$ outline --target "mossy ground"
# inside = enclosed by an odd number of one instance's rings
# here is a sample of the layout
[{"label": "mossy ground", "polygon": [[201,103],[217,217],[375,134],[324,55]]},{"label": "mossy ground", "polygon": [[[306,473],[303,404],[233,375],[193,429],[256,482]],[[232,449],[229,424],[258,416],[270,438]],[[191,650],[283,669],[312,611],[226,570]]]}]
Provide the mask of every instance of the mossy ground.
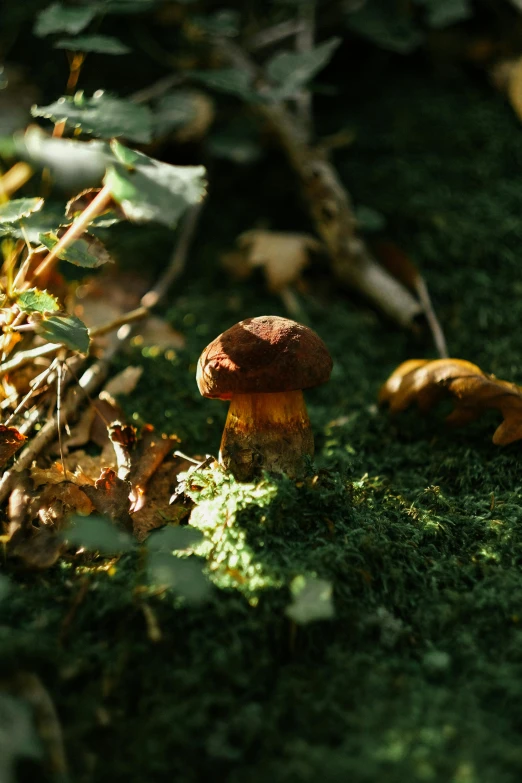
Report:
[{"label": "mossy ground", "polygon": [[[491,444],[494,414],[461,431],[447,431],[438,415],[423,420],[413,411],[393,421],[374,404],[379,386],[399,361],[434,354],[431,345],[400,332],[355,298],[327,289],[306,306],[310,321],[331,348],[336,365],[330,384],[307,394],[316,439],[318,479],[298,486],[287,480],[268,480],[257,496],[229,486],[209,488],[207,524],[223,527],[208,558],[216,567],[209,602],[190,606],[171,594],[150,597],[136,589],[145,582],[139,554],[124,555],[113,571],[93,570],[86,574],[62,564],[41,575],[14,574],[10,598],[1,604],[0,655],[4,672],[20,667],[38,673],[53,697],[63,726],[73,781],[192,781],[214,780],[291,783],[354,781],[433,781],[437,783],[514,783],[522,776],[522,492],[520,443],[501,450]],[[416,76],[399,68],[382,83],[369,77],[365,87],[345,88],[328,123],[353,125],[358,135],[353,146],[336,157],[340,170],[357,201],[380,210],[388,219],[388,235],[399,242],[423,269],[452,352],[500,376],[522,383],[521,346],[522,130],[510,110],[488,85],[463,73],[440,74],[419,66]],[[167,316],[187,337],[187,348],[173,360],[135,354],[146,370],[134,397],[126,403],[129,415],[181,435],[185,450],[194,453],[216,452],[227,406],[199,398],[193,373],[197,356],[208,340],[243,316],[283,312],[279,301],[263,293],[260,281],[231,285],[216,267],[216,253],[257,217],[268,217],[274,227],[294,229],[305,219],[278,186],[282,165],[264,165],[252,169],[248,193],[238,191],[244,170],[228,174],[228,187],[211,195],[194,262],[172,297]],[[295,628],[285,614],[291,580],[298,574],[315,575],[333,582],[336,618]],[[148,636],[144,601],[152,609],[163,638],[155,643]],[[90,585],[69,624],[63,623],[86,579]]]}]

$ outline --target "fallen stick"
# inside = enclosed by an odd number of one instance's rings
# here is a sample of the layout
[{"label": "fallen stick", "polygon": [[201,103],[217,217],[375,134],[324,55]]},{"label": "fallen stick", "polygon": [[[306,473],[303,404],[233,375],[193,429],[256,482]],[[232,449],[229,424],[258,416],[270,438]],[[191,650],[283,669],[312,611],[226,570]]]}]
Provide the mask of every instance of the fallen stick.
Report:
[{"label": "fallen stick", "polygon": [[[411,327],[415,318],[423,312],[422,306],[412,294],[377,262],[362,239],[357,234],[357,226],[350,197],[333,166],[322,151],[311,146],[306,140],[306,130],[302,128],[292,113],[280,102],[261,101],[255,104],[255,110],[267,120],[275,132],[301,182],[302,188],[318,233],[322,238],[328,250],[334,274],[343,284],[360,291],[372,301],[386,314],[401,326]],[[257,68],[244,51],[228,40],[219,39],[216,44],[222,57],[232,65],[251,75],[262,95],[267,89],[267,85],[262,82]]]}]

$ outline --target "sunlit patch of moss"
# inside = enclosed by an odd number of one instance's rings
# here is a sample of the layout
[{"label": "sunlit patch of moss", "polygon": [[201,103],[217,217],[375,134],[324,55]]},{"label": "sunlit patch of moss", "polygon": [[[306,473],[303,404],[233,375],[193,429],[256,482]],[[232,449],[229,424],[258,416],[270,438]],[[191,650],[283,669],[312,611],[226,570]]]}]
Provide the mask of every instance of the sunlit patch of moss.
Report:
[{"label": "sunlit patch of moss", "polygon": [[[256,556],[248,541],[248,532],[238,518],[243,511],[246,516],[266,508],[277,495],[277,486],[267,477],[259,483],[238,483],[231,474],[217,466],[202,470],[193,470],[181,477],[185,491],[197,504],[191,514],[190,524],[203,532],[206,539],[196,547],[195,552],[207,558],[209,577],[220,587],[235,587],[251,597],[258,591],[270,587],[281,587],[282,581],[272,569],[267,569]],[[266,517],[261,516],[259,524],[263,524]]]}]

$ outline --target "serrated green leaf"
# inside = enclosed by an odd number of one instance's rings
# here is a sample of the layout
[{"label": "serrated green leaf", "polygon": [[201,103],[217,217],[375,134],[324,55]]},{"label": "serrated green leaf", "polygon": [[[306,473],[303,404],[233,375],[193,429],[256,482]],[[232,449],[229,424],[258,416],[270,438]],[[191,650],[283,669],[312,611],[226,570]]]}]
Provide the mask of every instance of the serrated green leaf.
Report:
[{"label": "serrated green leaf", "polygon": [[20,758],[27,758],[38,759],[42,757],[42,747],[34,726],[32,716],[32,711],[29,704],[4,692],[0,692],[0,780],[4,783],[14,783],[19,778],[15,773],[16,761]]},{"label": "serrated green leaf", "polygon": [[[180,217],[188,206],[199,202],[205,193],[204,166],[175,166],[161,162],[135,151],[131,170],[120,162],[116,162],[108,169],[104,182],[109,188],[114,199],[119,203],[128,219],[137,222],[156,221],[173,228]],[[113,150],[121,159],[121,145],[111,144]]]},{"label": "serrated green leaf", "polygon": [[246,71],[236,68],[226,68],[228,69],[210,70],[195,70],[188,73],[190,78],[220,92],[226,93],[250,101],[257,101],[259,98],[253,87],[251,75]]},{"label": "serrated green leaf", "polygon": [[113,36],[99,35],[85,35],[72,38],[61,39],[54,44],[54,48],[65,49],[77,52],[89,52],[106,54],[111,55],[122,55],[131,52],[131,48]]},{"label": "serrated green leaf", "polygon": [[41,313],[59,310],[59,304],[56,298],[45,290],[43,291],[36,288],[32,288],[19,294],[17,298],[17,303],[21,310],[25,312],[39,312]]},{"label": "serrated green leaf", "polygon": [[130,149],[116,140],[112,140],[110,147],[112,152],[118,161],[123,164],[128,168],[134,168],[135,164],[139,162],[139,153],[134,150]]},{"label": "serrated green leaf", "polygon": [[341,38],[333,38],[308,51],[300,53],[290,52],[283,52],[275,55],[267,65],[266,72],[269,79],[278,85],[274,95],[278,99],[292,96],[316,75],[319,71],[323,69],[330,60],[341,42]]},{"label": "serrated green leaf", "polygon": [[335,613],[332,598],[332,589],[331,582],[313,577],[297,576],[292,582],[290,587],[293,598],[292,602],[286,609],[286,615],[299,624],[332,618]]},{"label": "serrated green leaf", "polygon": [[44,201],[42,198],[23,198],[9,201],[0,205],[0,223],[14,223],[24,218],[26,218],[33,213],[38,211],[43,207]]},{"label": "serrated green leaf", "polygon": [[59,2],[55,2],[39,13],[33,30],[36,36],[43,37],[53,33],[66,33],[75,35],[85,28],[95,16],[97,12],[96,7],[82,6],[74,7],[70,6],[66,6]]},{"label": "serrated green leaf", "polygon": [[[60,259],[84,268],[95,268],[114,261],[100,239],[89,234],[84,234],[82,237],[74,241],[65,249],[59,252],[58,257]],[[40,240],[44,246],[51,250],[57,243],[59,239],[57,235],[51,232],[40,235]]]},{"label": "serrated green leaf", "polygon": [[53,207],[46,204],[40,212],[33,213],[27,218],[23,219],[23,232],[20,223],[6,224],[0,224],[0,237],[9,236],[18,239],[25,239],[26,236],[32,245],[40,245],[40,234],[48,232],[56,228],[56,226],[63,222],[63,212]]},{"label": "serrated green leaf", "polygon": [[210,589],[210,583],[203,574],[201,565],[195,558],[183,559],[164,551],[150,551],[147,558],[147,567],[149,579],[152,585],[169,587],[173,589],[191,603],[198,603],[206,599]]},{"label": "serrated green leaf", "polygon": [[148,107],[108,95],[102,91],[98,91],[90,98],[85,97],[81,91],[72,96],[64,96],[48,106],[33,106],[31,112],[33,116],[50,119],[54,122],[60,122],[65,120],[68,127],[80,128],[84,132],[99,137],[108,139],[121,136],[133,141],[146,144],[152,140],[152,113]]},{"label": "serrated green leaf", "polygon": [[37,324],[35,329],[36,333],[49,342],[62,344],[74,351],[78,351],[84,354],[88,353],[90,341],[88,330],[86,326],[80,319],[73,315],[57,315],[48,317]]},{"label": "serrated green leaf", "polygon": [[96,551],[106,555],[117,554],[128,551],[133,547],[133,540],[130,535],[116,527],[116,525],[104,517],[98,516],[83,517],[75,514],[71,520],[73,526],[64,533],[64,538],[71,544],[83,547],[91,551]]}]

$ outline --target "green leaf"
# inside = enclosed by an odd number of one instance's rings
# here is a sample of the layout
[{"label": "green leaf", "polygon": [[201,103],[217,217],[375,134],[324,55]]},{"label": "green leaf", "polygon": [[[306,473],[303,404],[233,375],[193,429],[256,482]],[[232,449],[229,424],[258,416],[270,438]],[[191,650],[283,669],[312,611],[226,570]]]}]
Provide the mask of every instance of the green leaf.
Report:
[{"label": "green leaf", "polygon": [[[58,258],[84,268],[96,268],[107,263],[112,263],[113,259],[99,238],[92,235],[85,233],[82,237],[74,241],[66,248],[58,253]],[[40,241],[50,250],[56,245],[59,240],[58,236],[52,232],[40,235]]]},{"label": "green leaf", "polygon": [[200,15],[195,15],[190,21],[203,31],[209,35],[216,36],[231,37],[238,36],[240,29],[240,15],[238,11],[231,9],[223,9],[212,14]]},{"label": "green leaf", "polygon": [[149,580],[153,586],[165,586],[173,589],[191,603],[198,603],[206,599],[210,589],[210,584],[203,573],[200,562],[194,558],[182,559],[168,552],[162,551],[152,551],[148,553],[147,566]]},{"label": "green leaf", "polygon": [[160,551],[169,552],[187,549],[199,542],[203,539],[203,534],[197,529],[187,526],[182,527],[176,526],[165,526],[159,530],[151,533],[146,541],[146,545],[149,551],[162,552]]},{"label": "green leaf", "polygon": [[9,593],[11,589],[11,585],[10,580],[6,577],[0,575],[0,602],[6,598]]},{"label": "green leaf", "polygon": [[165,94],[159,101],[154,110],[154,121],[155,135],[160,136],[164,135],[170,131],[190,124],[196,116],[197,112],[194,100],[194,94],[188,91],[179,91]]},{"label": "green leaf", "polygon": [[[132,221],[139,222],[156,221],[173,228],[180,217],[188,206],[199,202],[205,194],[204,166],[175,166],[161,162],[134,151],[132,169],[118,161],[108,169],[104,182],[110,189],[114,199],[120,204],[127,218]],[[116,143],[111,145],[115,155],[121,159],[121,146]]]},{"label": "green leaf", "polygon": [[51,207],[46,204],[40,212],[33,213],[27,218],[23,220],[23,232],[21,227],[22,223],[4,224],[0,224],[0,237],[9,236],[18,239],[28,238],[30,243],[34,245],[41,245],[40,234],[48,232],[52,230],[58,225],[63,222],[63,211],[58,211],[55,207]]},{"label": "green leaf", "polygon": [[301,575],[292,580],[290,587],[293,599],[292,603],[286,608],[286,613],[295,623],[302,624],[319,620],[330,619],[335,615],[332,598],[332,587],[330,582],[313,577],[306,577]]},{"label": "green leaf", "polygon": [[355,216],[360,230],[367,233],[376,233],[383,230],[386,226],[387,221],[384,215],[373,208],[360,204],[355,209]]},{"label": "green leaf", "polygon": [[188,72],[188,76],[192,79],[220,92],[226,93],[250,101],[259,100],[259,96],[255,91],[252,84],[252,79],[249,73],[238,68],[226,68],[228,69],[210,70],[196,70]]},{"label": "green leaf", "polygon": [[121,55],[126,54],[132,51],[129,47],[113,36],[99,35],[86,35],[73,38],[61,39],[54,44],[54,48],[65,49],[76,52],[91,52],[112,55]]},{"label": "green leaf", "polygon": [[95,516],[83,517],[75,514],[72,519],[73,526],[62,535],[71,544],[83,547],[91,551],[96,551],[106,555],[116,554],[128,551],[133,547],[133,539],[125,532],[119,529],[111,522],[104,517]]},{"label": "green leaf", "polygon": [[159,0],[98,0],[98,4],[101,12],[105,14],[133,14],[144,13],[153,9],[154,5],[158,5]]},{"label": "green leaf", "polygon": [[64,345],[70,349],[84,354],[88,353],[90,341],[88,330],[86,326],[80,319],[73,315],[56,315],[47,318],[36,324],[35,332],[51,343],[59,343]]},{"label": "green leaf", "polygon": [[42,748],[33,723],[32,710],[28,704],[4,692],[0,692],[0,782],[5,783],[14,783],[18,778],[15,772],[16,762],[20,757],[38,759],[42,757]]},{"label": "green leaf", "polygon": [[99,185],[104,175],[110,150],[106,143],[96,140],[87,142],[49,137],[39,128],[34,126],[29,128],[22,138],[17,140],[17,151],[20,156],[37,167],[48,168],[55,182],[66,189],[78,189]]},{"label": "green leaf", "polygon": [[17,303],[22,311],[27,312],[39,312],[41,313],[59,310],[59,304],[56,298],[45,290],[43,291],[36,288],[32,288],[19,294],[17,298]]},{"label": "green leaf", "polygon": [[423,42],[423,34],[416,25],[410,10],[406,4],[403,9],[397,5],[390,4],[389,0],[374,0],[374,2],[366,4],[359,10],[348,15],[347,19],[348,27],[359,35],[370,40],[381,48],[402,54],[407,54],[415,50]]},{"label": "green leaf", "polygon": [[416,3],[425,7],[427,16],[427,22],[430,27],[437,29],[441,29],[465,20],[471,18],[473,14],[473,9],[470,0],[416,0]]},{"label": "green leaf", "polygon": [[92,20],[96,15],[97,11],[96,7],[81,6],[77,7],[66,6],[61,3],[57,2],[49,6],[38,14],[36,22],[34,26],[34,32],[36,36],[43,37],[53,33],[66,33],[75,35],[85,28]]},{"label": "green leaf", "polygon": [[40,210],[44,203],[44,199],[35,197],[36,198],[26,198],[11,200],[4,204],[0,205],[0,223],[13,223],[27,217],[31,214]]},{"label": "green leaf", "polygon": [[116,140],[111,143],[111,150],[118,161],[130,169],[134,169],[136,163],[138,163],[140,154],[134,150],[130,149]]},{"label": "green leaf", "polygon": [[255,161],[261,156],[261,148],[259,140],[259,131],[257,125],[249,122],[247,118],[241,117],[220,128],[211,134],[207,142],[207,147],[211,155],[220,158],[230,160],[238,164],[247,164]]},{"label": "green leaf", "polygon": [[90,98],[85,97],[83,92],[78,92],[73,96],[64,96],[48,106],[33,106],[31,112],[33,116],[50,119],[55,123],[65,120],[68,127],[79,128],[84,132],[95,136],[108,139],[120,136],[139,143],[147,143],[151,141],[152,135],[152,113],[148,107],[108,95],[102,91],[98,91]]},{"label": "green leaf", "polygon": [[279,99],[292,96],[316,75],[328,63],[341,42],[341,38],[333,38],[311,50],[303,53],[283,52],[275,55],[267,65],[266,72],[269,79],[279,85],[278,89],[274,91],[274,96]]}]

